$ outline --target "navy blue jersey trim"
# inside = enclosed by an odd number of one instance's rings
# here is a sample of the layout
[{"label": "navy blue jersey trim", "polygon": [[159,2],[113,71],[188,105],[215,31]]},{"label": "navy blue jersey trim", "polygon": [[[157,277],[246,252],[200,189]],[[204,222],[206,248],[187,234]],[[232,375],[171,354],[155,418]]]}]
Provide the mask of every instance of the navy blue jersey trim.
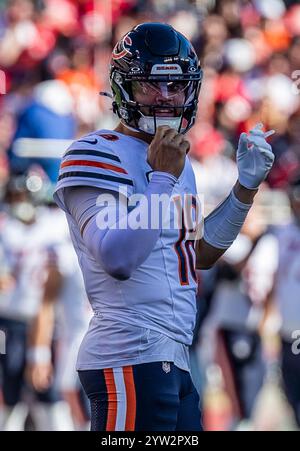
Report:
[{"label": "navy blue jersey trim", "polygon": [[120,177],[113,176],[95,173],[90,172],[78,171],[74,171],[72,172],[67,172],[59,176],[58,181],[59,181],[65,178],[72,177],[83,177],[99,179],[115,182],[128,185],[133,186],[133,182],[130,180]]},{"label": "navy blue jersey trim", "polygon": [[81,139],[83,140],[79,140],[76,142],[81,142],[90,144],[94,145],[98,143],[98,140],[97,139],[91,140],[89,140],[85,139],[87,140]]},{"label": "navy blue jersey trim", "polygon": [[110,154],[101,151],[93,150],[89,150],[85,149],[83,150],[75,149],[67,152],[64,156],[65,157],[71,155],[88,155],[101,157],[109,159],[114,161],[121,162],[120,158],[118,156]]}]

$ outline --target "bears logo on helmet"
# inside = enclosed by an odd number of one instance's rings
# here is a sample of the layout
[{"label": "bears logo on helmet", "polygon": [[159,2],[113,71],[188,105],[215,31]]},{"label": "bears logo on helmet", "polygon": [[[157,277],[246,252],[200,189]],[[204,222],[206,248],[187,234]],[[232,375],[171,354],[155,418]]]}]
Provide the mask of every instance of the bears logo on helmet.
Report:
[{"label": "bears logo on helmet", "polygon": [[129,46],[129,48],[132,44],[132,41],[129,35],[125,35],[122,40],[118,43],[116,45],[112,53],[112,58],[115,60],[121,59],[122,58],[128,54],[131,56],[132,54],[129,49],[125,46],[125,44]]}]

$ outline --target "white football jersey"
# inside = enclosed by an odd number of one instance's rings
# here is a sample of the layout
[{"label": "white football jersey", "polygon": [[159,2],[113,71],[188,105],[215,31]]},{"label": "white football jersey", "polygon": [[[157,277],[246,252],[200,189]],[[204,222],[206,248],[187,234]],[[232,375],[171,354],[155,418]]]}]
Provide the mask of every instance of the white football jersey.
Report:
[{"label": "white football jersey", "polygon": [[77,257],[70,239],[68,224],[64,214],[59,208],[47,208],[39,216],[39,224],[40,232],[44,231],[44,245],[47,257],[47,265],[56,267],[62,277],[62,285],[56,305],[57,309],[58,325],[58,334],[67,340],[71,340],[79,334],[80,336],[85,331],[90,318],[90,309],[85,290],[82,276]]},{"label": "white football jersey", "polygon": [[52,253],[53,262],[59,271],[62,277],[62,284],[60,294],[56,306],[58,322],[58,332],[59,336],[62,340],[71,341],[79,336],[82,339],[91,318],[91,310],[87,298],[82,275],[74,249],[69,237],[60,243],[56,243],[48,250]]},{"label": "white football jersey", "polygon": [[272,288],[275,273],[277,266],[277,240],[273,235],[269,234],[262,236],[253,250],[251,251],[253,243],[250,238],[242,233],[240,233],[232,245],[225,253],[222,259],[229,264],[234,265],[241,262],[251,253],[243,270],[240,276],[234,280],[222,280],[218,284],[213,297],[212,308],[208,319],[213,322],[219,327],[225,327],[240,330],[248,329],[252,330],[257,328],[261,319],[266,297],[270,292]]},{"label": "white football jersey", "polygon": [[275,289],[274,293],[280,313],[281,319],[281,331],[283,336],[288,340],[292,339],[291,335],[293,331],[300,330],[300,226],[295,223],[292,223],[278,228],[275,233],[278,240],[278,268],[275,281]]},{"label": "white football jersey", "polygon": [[50,256],[52,263],[59,271],[62,277],[62,283],[60,293],[56,303],[56,324],[55,331],[59,344],[56,350],[56,359],[55,384],[57,384],[59,390],[77,390],[78,386],[78,377],[76,371],[76,361],[80,344],[87,330],[92,313],[87,297],[81,272],[76,254],[69,236],[60,242],[54,244],[49,251]]},{"label": "white football jersey", "polygon": [[[193,243],[187,239],[186,228],[163,229],[151,254],[132,274],[128,280],[120,281],[107,274],[100,263],[95,260],[84,244],[77,225],[64,204],[64,188],[72,186],[91,186],[109,190],[127,192],[127,197],[145,192],[150,179],[152,170],[147,161],[148,144],[141,140],[112,131],[102,130],[91,133],[73,143],[63,157],[55,195],[55,200],[66,213],[72,239],[82,271],[89,300],[95,314],[99,319],[103,316],[117,322],[121,322],[158,331],[181,343],[190,344],[192,340],[196,311],[195,299],[197,284],[195,269],[195,253]],[[196,195],[196,187],[194,175],[189,159],[187,157],[185,167],[174,188],[173,194],[181,197],[185,193]],[[171,215],[175,213],[172,208]]]},{"label": "white football jersey", "polygon": [[45,280],[47,275],[46,270],[48,256],[45,241],[45,234],[43,229],[38,221],[31,225],[27,225],[15,219],[7,217],[5,223],[2,227],[1,234],[4,255],[6,260],[7,272],[11,274],[15,282],[7,292],[3,293],[0,306],[0,315],[6,317],[24,320],[30,320],[36,313],[43,294]]}]

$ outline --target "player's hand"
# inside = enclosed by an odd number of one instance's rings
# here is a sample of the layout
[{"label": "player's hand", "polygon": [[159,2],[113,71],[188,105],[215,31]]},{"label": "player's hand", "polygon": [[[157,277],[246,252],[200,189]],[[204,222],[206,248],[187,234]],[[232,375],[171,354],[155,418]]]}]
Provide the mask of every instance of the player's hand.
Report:
[{"label": "player's hand", "polygon": [[190,146],[189,142],[185,138],[184,136],[168,126],[159,126],[153,140],[148,149],[148,162],[154,171],[167,172],[178,178],[183,170],[185,163],[185,157],[189,150]]},{"label": "player's hand", "polygon": [[239,181],[241,185],[248,189],[253,190],[258,188],[260,184],[264,181],[273,165],[274,161],[274,156],[271,145],[265,139],[276,132],[273,130],[266,132],[262,131],[263,123],[259,123],[248,133],[242,133],[240,137],[237,153],[237,162],[239,177]]},{"label": "player's hand", "polygon": [[48,389],[52,381],[53,371],[52,365],[49,361],[49,363],[42,363],[28,364],[26,371],[26,377],[28,381],[33,387],[36,391],[40,392],[44,391]]}]

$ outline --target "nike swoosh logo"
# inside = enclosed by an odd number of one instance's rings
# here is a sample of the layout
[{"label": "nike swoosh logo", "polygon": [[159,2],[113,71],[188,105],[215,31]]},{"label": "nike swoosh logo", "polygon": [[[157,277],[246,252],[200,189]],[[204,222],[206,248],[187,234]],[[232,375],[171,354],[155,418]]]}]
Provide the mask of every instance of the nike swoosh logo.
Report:
[{"label": "nike swoosh logo", "polygon": [[98,140],[96,139],[92,140],[80,140],[77,142],[82,142],[94,145],[97,144]]}]

